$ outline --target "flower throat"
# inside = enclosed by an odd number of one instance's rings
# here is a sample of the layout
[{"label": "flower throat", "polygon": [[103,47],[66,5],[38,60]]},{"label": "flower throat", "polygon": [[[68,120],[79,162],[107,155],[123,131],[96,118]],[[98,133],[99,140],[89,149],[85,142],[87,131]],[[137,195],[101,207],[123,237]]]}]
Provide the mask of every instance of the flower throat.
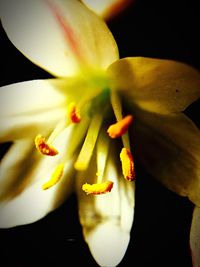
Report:
[{"label": "flower throat", "polygon": [[[88,169],[96,146],[97,141],[100,137],[100,154],[97,153],[97,182],[92,184],[86,183],[82,185],[82,190],[87,194],[98,195],[106,193],[111,191],[114,184],[112,181],[105,179],[104,172],[106,166],[109,149],[109,143],[111,139],[121,138],[123,144],[119,158],[121,162],[121,170],[124,177],[127,181],[133,181],[135,178],[135,174],[134,161],[131,152],[128,131],[129,126],[133,123],[133,118],[131,114],[124,116],[123,117],[121,101],[116,91],[112,91],[108,88],[105,88],[96,96],[91,99],[84,107],[87,106],[87,112],[82,114],[83,107],[79,109],[78,104],[72,102],[68,105],[66,117],[67,123],[53,132],[54,139],[51,134],[47,142],[45,137],[39,134],[35,137],[35,145],[38,151],[43,155],[53,157],[57,156],[60,152],[51,143],[60,132],[70,124],[82,124],[82,117],[87,116],[89,117],[89,125],[86,131],[84,140],[78,156],[73,167],[78,171],[83,171]],[[65,167],[66,159],[64,159],[57,165],[50,178],[42,187],[43,190],[46,190],[57,184],[63,176]],[[111,120],[113,117],[113,112],[116,119],[114,123],[106,126],[106,122]]]}]

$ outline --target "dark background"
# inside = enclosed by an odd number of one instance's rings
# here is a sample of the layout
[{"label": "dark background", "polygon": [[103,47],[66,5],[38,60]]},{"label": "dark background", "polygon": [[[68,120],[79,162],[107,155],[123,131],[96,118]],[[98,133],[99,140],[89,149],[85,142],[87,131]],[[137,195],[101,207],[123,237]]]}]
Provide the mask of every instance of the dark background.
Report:
[{"label": "dark background", "polygon": [[[137,165],[136,196],[135,218],[132,229],[130,245],[123,260],[119,266],[124,267],[132,266],[137,267],[145,267],[149,266],[160,267],[192,267],[189,246],[189,234],[193,205],[188,199],[176,195],[160,185]],[[121,57],[132,56],[144,56],[179,60],[200,69],[199,50],[199,10],[195,1],[175,1],[135,0],[134,4],[121,15],[114,19],[108,24],[118,44]],[[97,266],[90,253],[86,244],[83,239],[78,217],[76,197],[74,195],[58,209],[39,221],[29,225],[16,227],[11,229],[0,230],[1,253],[0,258],[3,267],[11,266],[16,267],[49,266],[78,266],[93,267]],[[18,52],[9,41],[1,27],[1,85],[8,84],[20,81],[41,78],[47,78],[51,76],[34,65]],[[198,123],[196,116],[199,111],[199,105],[196,103],[187,109],[186,113]]]}]

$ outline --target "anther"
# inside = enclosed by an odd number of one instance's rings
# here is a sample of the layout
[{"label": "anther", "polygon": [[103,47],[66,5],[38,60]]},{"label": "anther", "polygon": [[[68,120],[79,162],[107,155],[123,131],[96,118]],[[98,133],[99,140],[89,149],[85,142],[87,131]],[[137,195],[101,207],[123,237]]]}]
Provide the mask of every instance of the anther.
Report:
[{"label": "anther", "polygon": [[131,181],[135,179],[135,175],[134,164],[133,158],[130,151],[126,148],[122,148],[120,155],[120,159],[122,163],[122,171],[125,179],[129,181]]},{"label": "anther", "polygon": [[107,182],[93,184],[89,184],[87,183],[83,184],[82,189],[87,195],[90,194],[94,195],[98,195],[107,193],[111,191],[113,187],[113,182],[111,181],[105,181]]},{"label": "anther", "polygon": [[113,124],[108,128],[107,132],[111,138],[115,138],[120,137],[126,133],[129,127],[133,120],[133,116],[132,115],[128,115],[126,116],[121,120],[114,124]]},{"label": "anther", "polygon": [[54,147],[50,145],[46,142],[45,137],[44,137],[41,135],[37,135],[35,138],[35,145],[38,151],[42,153],[43,155],[54,156],[58,154],[58,152]]},{"label": "anther", "polygon": [[74,102],[70,103],[70,104],[68,108],[69,116],[72,122],[75,123],[79,123],[81,121],[81,117],[76,106]]},{"label": "anther", "polygon": [[64,164],[59,163],[61,164],[57,165],[57,166],[51,176],[50,180],[46,182],[46,183],[42,185],[42,189],[44,190],[48,189],[56,184],[61,178],[63,174],[64,168]]}]

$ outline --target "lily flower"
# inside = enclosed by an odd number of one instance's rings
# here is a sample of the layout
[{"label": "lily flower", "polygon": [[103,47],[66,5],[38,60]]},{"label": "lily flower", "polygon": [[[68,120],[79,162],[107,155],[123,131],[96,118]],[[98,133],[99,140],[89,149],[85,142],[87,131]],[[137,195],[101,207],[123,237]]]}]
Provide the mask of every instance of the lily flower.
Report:
[{"label": "lily flower", "polygon": [[95,260],[101,266],[117,266],[123,258],[129,243],[134,213],[135,178],[138,179],[134,164],[134,158],[137,158],[149,173],[174,192],[187,197],[200,207],[199,154],[199,131],[192,121],[181,112],[200,96],[200,75],[197,70],[183,63],[167,60],[140,57],[119,59],[118,48],[112,35],[103,20],[77,0],[39,0],[31,1],[21,0],[0,2],[1,18],[4,29],[15,46],[34,63],[53,75],[52,79],[26,81],[0,87],[0,143],[12,141],[12,145],[2,159],[0,167],[0,227],[6,228],[29,223],[36,221],[55,209],[73,192],[77,193],[79,214],[84,237]]}]

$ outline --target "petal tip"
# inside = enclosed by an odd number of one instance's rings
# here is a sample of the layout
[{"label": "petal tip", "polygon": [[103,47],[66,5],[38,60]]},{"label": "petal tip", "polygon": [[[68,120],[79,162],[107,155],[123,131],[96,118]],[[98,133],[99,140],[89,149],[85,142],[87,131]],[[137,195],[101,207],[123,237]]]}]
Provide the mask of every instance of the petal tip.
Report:
[{"label": "petal tip", "polygon": [[116,266],[120,263],[123,258],[129,243],[130,237],[129,233],[126,232],[122,230],[119,226],[111,224],[110,222],[106,222],[101,224],[97,227],[88,235],[87,240],[90,250],[93,256],[97,263],[101,266],[107,266],[112,267]]}]

